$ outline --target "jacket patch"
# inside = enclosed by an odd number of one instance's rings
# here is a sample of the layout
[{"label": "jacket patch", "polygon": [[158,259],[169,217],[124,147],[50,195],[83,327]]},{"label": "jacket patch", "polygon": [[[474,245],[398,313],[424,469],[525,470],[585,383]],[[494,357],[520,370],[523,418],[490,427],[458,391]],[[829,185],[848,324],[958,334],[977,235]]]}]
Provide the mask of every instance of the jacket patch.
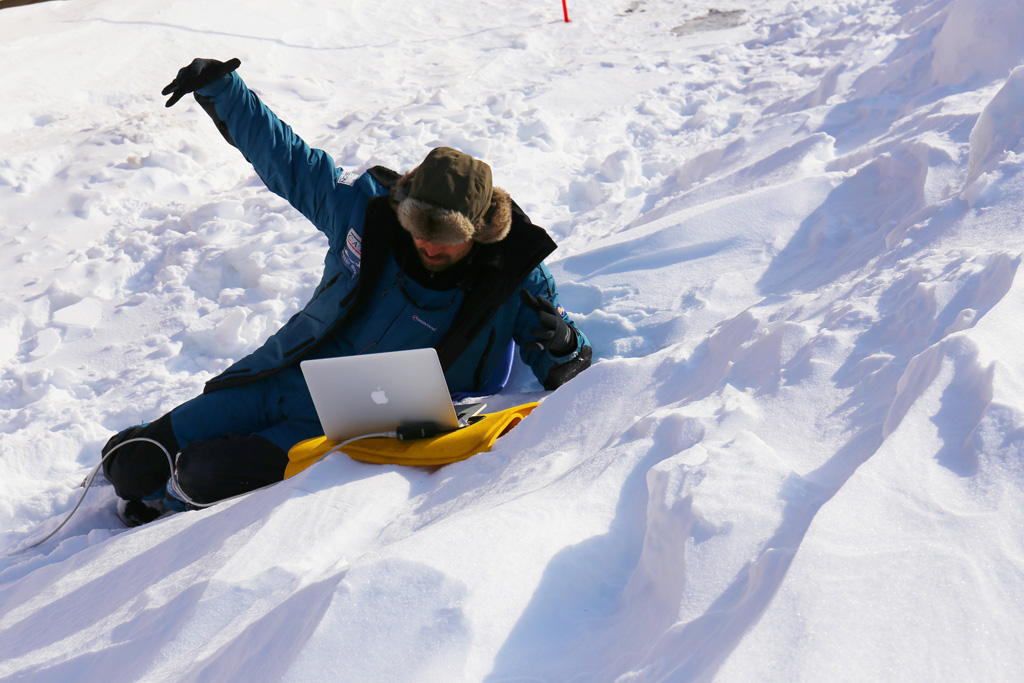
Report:
[{"label": "jacket patch", "polygon": [[414,315],[412,319],[417,322],[433,331],[437,332],[437,328],[433,325],[424,320],[417,315]]},{"label": "jacket patch", "polygon": [[345,246],[342,255],[342,261],[345,266],[351,273],[353,277],[359,273],[361,262],[361,238],[354,228],[350,228],[345,241]]},{"label": "jacket patch", "polygon": [[345,185],[352,186],[358,178],[359,176],[351,172],[345,171],[340,174],[336,183],[340,185]]}]

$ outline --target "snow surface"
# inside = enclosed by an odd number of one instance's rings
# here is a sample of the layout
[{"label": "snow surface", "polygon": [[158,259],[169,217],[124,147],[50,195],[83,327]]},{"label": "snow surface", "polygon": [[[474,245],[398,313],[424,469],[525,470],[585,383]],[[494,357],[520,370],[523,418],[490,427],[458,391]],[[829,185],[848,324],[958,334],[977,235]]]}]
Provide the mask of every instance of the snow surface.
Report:
[{"label": "snow surface", "polygon": [[0,11],[0,514],[1,552],[22,549],[55,528],[73,507],[106,439],[117,429],[155,417],[200,391],[204,381],[261,342],[306,301],[318,279],[325,240],[261,182],[189,98],[168,110],[158,92],[192,57],[241,58],[243,78],[299,133],[357,173],[375,163],[408,170],[434,145],[450,144],[489,161],[498,181],[561,245],[550,262],[568,307],[595,343],[595,366],[549,396],[522,366],[492,408],[544,398],[541,407],[486,454],[440,469],[373,466],[334,456],[284,483],[204,511],[175,515],[135,530],[120,528],[110,485],[98,482],[67,526],[40,546],[0,558],[0,679],[34,681],[763,681],[1011,681],[1024,669],[1024,362],[1019,349],[1024,287],[1018,281],[1024,201],[1024,5],[1013,0],[754,0],[716,4],[645,0],[570,1],[568,25],[557,2],[241,2],[73,0]]}]

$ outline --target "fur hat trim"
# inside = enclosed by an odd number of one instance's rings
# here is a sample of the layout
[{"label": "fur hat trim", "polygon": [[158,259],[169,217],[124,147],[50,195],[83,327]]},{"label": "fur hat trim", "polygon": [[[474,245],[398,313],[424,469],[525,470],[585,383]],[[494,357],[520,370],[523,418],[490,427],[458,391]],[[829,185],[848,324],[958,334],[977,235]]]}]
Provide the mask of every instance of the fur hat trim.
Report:
[{"label": "fur hat trim", "polygon": [[391,201],[401,225],[417,239],[443,244],[454,244],[472,240],[481,243],[492,243],[500,241],[506,237],[511,227],[512,220],[511,197],[502,188],[494,187],[489,208],[481,219],[474,222],[460,212],[425,202],[407,195],[416,170],[403,175],[392,191]]}]

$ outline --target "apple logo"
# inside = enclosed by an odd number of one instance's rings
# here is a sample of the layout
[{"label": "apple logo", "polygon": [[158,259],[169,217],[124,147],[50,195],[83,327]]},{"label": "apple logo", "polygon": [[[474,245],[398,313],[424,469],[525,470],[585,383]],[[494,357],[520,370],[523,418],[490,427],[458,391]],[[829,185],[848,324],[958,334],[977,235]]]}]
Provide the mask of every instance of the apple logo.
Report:
[{"label": "apple logo", "polygon": [[377,390],[371,392],[371,398],[376,404],[381,405],[387,404],[389,401],[385,391],[381,388],[379,386]]}]

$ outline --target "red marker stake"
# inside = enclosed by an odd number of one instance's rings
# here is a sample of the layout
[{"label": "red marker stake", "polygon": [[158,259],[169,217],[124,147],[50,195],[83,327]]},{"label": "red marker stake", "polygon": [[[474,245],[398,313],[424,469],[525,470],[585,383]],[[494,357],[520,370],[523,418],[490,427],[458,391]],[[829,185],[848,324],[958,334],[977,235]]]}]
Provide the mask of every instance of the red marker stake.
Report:
[{"label": "red marker stake", "polygon": [[565,23],[569,23],[570,21],[567,9],[567,0],[562,0],[564,16],[564,19]]}]

